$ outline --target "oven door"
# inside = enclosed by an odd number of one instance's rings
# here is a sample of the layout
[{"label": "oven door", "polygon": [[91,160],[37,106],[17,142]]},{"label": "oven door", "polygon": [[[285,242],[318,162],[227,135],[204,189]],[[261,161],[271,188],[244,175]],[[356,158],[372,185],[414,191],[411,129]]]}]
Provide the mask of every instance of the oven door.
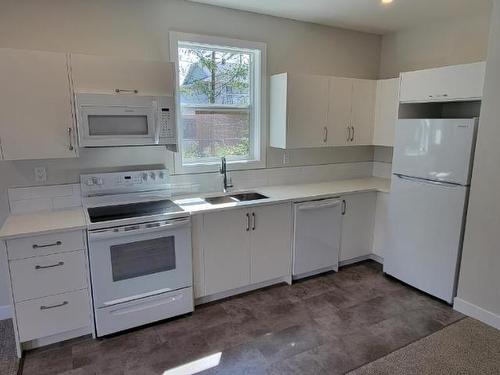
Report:
[{"label": "oven door", "polygon": [[153,103],[149,106],[91,105],[79,107],[78,122],[79,146],[84,147],[117,146],[149,145],[158,143],[159,139],[156,123],[158,110],[157,106]]},{"label": "oven door", "polygon": [[90,266],[94,303],[96,308],[101,308],[131,301],[186,287],[192,286],[192,264],[191,231],[190,218],[180,219],[92,231],[88,233]]}]

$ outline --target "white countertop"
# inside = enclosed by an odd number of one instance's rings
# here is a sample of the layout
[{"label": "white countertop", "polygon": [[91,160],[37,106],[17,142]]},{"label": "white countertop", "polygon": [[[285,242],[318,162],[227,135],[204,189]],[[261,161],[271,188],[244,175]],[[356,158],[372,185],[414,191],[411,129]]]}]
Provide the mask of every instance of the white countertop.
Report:
[{"label": "white countertop", "polygon": [[[390,179],[372,177],[368,178],[335,181],[309,184],[295,185],[270,186],[244,190],[258,192],[270,198],[255,201],[227,203],[214,205],[208,203],[203,200],[204,197],[223,195],[214,193],[211,194],[183,197],[173,201],[191,214],[203,212],[220,211],[235,208],[286,202],[311,200],[360,192],[373,191],[388,193],[390,189]],[[21,214],[13,214],[8,217],[0,230],[0,239],[8,239],[68,230],[86,229],[87,225],[83,209],[83,207],[69,209]]]},{"label": "white countertop", "polygon": [[87,225],[82,207],[65,209],[54,211],[44,211],[21,214],[12,214],[8,217],[0,230],[0,239],[9,239],[34,235],[44,234],[61,231],[82,229],[86,229]]},{"label": "white countertop", "polygon": [[390,179],[372,177],[368,178],[345,180],[340,180],[328,182],[298,185],[269,186],[265,187],[245,190],[246,191],[254,191],[262,194],[270,198],[256,201],[242,202],[234,202],[214,205],[210,204],[203,200],[204,197],[218,196],[224,194],[208,194],[201,196],[184,197],[173,201],[191,214],[203,212],[220,211],[235,208],[270,204],[283,202],[312,200],[360,192],[374,191],[386,193],[390,192]]}]

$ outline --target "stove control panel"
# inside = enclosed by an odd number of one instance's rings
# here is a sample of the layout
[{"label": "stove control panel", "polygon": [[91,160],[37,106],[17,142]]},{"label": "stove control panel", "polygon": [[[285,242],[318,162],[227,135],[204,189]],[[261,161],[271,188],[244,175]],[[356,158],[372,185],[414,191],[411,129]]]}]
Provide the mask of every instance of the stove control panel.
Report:
[{"label": "stove control panel", "polygon": [[82,194],[85,196],[108,193],[135,192],[164,189],[168,188],[168,170],[162,169],[160,170],[134,171],[128,172],[121,172],[81,175],[80,177]]}]

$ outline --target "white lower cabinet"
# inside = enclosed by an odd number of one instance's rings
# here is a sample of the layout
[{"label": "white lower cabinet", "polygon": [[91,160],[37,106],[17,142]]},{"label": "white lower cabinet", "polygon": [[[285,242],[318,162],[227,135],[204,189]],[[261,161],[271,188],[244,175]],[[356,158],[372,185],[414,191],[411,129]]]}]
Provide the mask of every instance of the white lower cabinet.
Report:
[{"label": "white lower cabinet", "polygon": [[376,200],[376,192],[368,192],[364,193],[359,193],[343,196],[343,210],[341,246],[340,257],[340,261],[344,262],[371,255],[372,253],[372,246],[375,216]]},{"label": "white lower cabinet", "polygon": [[[85,231],[80,230],[71,231],[32,236],[5,241],[8,258],[8,271],[10,276],[12,295],[12,302],[14,306],[17,342],[21,344],[33,341],[30,347],[37,346],[36,340],[42,340],[45,344],[59,341],[91,332],[92,315],[88,283],[88,263],[86,253]],[[21,345],[18,345],[18,354],[21,355]]]},{"label": "white lower cabinet", "polygon": [[248,210],[236,209],[206,214],[205,213],[203,221],[203,241],[202,245],[204,254],[205,288],[205,294],[208,295],[248,285],[250,281],[250,256],[249,251],[250,239],[247,218]]},{"label": "white lower cabinet", "polygon": [[[201,241],[193,241],[196,245],[194,257],[195,261],[195,280],[200,280],[201,287],[197,288],[196,297],[208,296],[290,275],[291,255],[291,203],[254,207],[249,209],[236,209],[204,214],[201,231],[193,231],[201,234]],[[202,251],[202,259],[197,255],[197,251]]]}]

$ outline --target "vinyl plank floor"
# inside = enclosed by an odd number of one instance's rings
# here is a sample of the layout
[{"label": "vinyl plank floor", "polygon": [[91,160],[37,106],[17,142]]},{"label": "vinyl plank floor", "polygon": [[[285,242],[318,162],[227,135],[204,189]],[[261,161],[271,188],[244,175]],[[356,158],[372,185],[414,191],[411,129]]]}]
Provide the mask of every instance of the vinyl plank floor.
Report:
[{"label": "vinyl plank floor", "polygon": [[449,306],[384,275],[376,262],[367,261],[341,269],[338,273],[329,273],[297,282],[292,285],[279,285],[198,307],[193,314],[161,322],[97,340],[78,339],[26,353],[23,374],[79,375],[96,374],[118,375],[141,374],[162,375],[165,371],[195,363],[209,368],[200,373],[210,374],[342,374],[375,360],[463,318]]}]

